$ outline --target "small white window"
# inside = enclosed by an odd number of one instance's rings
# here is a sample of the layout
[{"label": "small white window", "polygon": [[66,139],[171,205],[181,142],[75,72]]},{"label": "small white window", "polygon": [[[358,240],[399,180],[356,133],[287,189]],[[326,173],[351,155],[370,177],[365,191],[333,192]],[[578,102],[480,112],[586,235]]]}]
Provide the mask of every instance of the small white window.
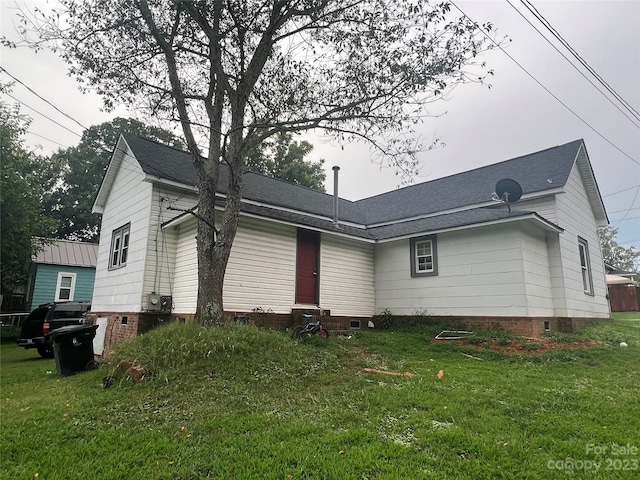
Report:
[{"label": "small white window", "polygon": [[56,288],[55,301],[70,301],[74,300],[74,295],[76,279],[76,273],[71,273],[59,272],[57,282]]},{"label": "small white window", "polygon": [[411,239],[410,243],[411,257],[411,276],[430,276],[437,275],[436,241],[436,237],[432,235],[432,236],[423,237]]},{"label": "small white window", "polygon": [[128,256],[130,223],[113,231],[110,253],[109,265],[109,269],[113,269],[122,267],[126,265]]},{"label": "small white window", "polygon": [[593,295],[593,288],[592,275],[589,255],[588,242],[582,238],[578,237],[578,242],[580,262],[583,287],[585,294]]}]

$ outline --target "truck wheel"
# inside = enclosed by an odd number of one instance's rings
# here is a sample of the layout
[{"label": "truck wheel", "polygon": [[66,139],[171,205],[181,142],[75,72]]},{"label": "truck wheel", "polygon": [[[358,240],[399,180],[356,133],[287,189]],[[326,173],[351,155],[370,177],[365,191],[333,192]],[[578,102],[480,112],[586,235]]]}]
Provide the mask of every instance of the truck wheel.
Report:
[{"label": "truck wheel", "polygon": [[51,347],[37,347],[37,351],[40,356],[44,358],[51,358],[54,356]]}]

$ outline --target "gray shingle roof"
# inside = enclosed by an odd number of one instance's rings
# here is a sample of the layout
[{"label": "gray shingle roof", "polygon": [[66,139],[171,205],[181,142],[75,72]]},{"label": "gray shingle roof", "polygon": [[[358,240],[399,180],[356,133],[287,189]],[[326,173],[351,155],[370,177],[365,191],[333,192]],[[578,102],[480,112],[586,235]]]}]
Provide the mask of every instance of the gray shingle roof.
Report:
[{"label": "gray shingle roof", "polygon": [[[362,238],[385,238],[492,221],[508,217],[505,209],[473,207],[490,201],[497,181],[504,178],[512,178],[522,185],[523,195],[539,193],[564,187],[583,141],[577,140],[572,142],[520,157],[442,178],[410,186],[354,202],[340,198],[339,209],[342,232]],[[243,198],[261,205],[243,205],[243,211],[329,230],[335,229],[330,220],[333,214],[332,196],[280,180],[246,171],[243,181]],[[197,185],[197,176],[190,154],[143,138],[125,134],[124,138],[146,174],[192,187]],[[222,168],[218,191],[223,194],[227,192],[227,168]],[[466,207],[466,211],[441,215],[437,213]],[[345,226],[345,222],[370,227],[366,229]],[[512,217],[523,214],[530,215],[534,212],[513,212]],[[405,221],[419,216],[431,216],[420,220]]]},{"label": "gray shingle roof", "polygon": [[540,192],[564,186],[568,178],[583,140],[577,140],[566,144],[509,160],[442,178],[414,185],[361,200],[357,203],[367,215],[367,223],[371,225],[440,212],[486,202],[490,200],[498,179],[509,178],[516,180],[522,187],[523,195]]},{"label": "gray shingle roof", "polygon": [[[243,180],[243,198],[268,205],[292,209],[307,213],[329,217],[333,215],[333,199],[331,195],[317,191],[281,180],[250,172],[245,172]],[[178,150],[147,139],[128,134],[123,134],[125,139],[146,174],[190,186],[197,186],[197,175],[190,153]],[[356,203],[340,198],[339,208],[341,220],[354,223],[365,224],[365,219]],[[227,193],[228,169],[223,165],[220,174],[218,191],[223,194]]]}]

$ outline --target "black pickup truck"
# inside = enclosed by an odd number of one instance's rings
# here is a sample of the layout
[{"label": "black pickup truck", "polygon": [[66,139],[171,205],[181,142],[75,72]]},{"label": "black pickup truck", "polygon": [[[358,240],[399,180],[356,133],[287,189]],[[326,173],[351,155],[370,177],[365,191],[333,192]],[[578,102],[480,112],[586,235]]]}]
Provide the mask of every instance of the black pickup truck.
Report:
[{"label": "black pickup truck", "polygon": [[72,302],[61,302],[49,303],[41,305],[30,313],[23,323],[20,337],[17,341],[18,346],[21,346],[27,349],[32,348],[37,348],[38,353],[44,357],[53,357],[53,348],[49,333],[58,328],[69,325],[86,325],[90,323],[87,314],[91,307],[91,303],[87,302],[71,301]]}]

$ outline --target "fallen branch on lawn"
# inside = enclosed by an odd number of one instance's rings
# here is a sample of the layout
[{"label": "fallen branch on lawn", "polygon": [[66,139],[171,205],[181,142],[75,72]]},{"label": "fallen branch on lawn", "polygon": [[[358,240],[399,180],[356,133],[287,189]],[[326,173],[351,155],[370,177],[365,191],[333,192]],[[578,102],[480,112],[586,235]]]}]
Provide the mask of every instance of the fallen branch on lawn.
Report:
[{"label": "fallen branch on lawn", "polygon": [[361,370],[367,373],[373,373],[386,375],[395,376],[400,376],[409,377],[413,376],[413,374],[409,372],[399,373],[401,372],[392,372],[369,368],[364,368]]},{"label": "fallen branch on lawn", "polygon": [[483,359],[478,357],[473,356],[468,354],[462,353],[463,356],[476,360],[481,361],[483,361]]}]

